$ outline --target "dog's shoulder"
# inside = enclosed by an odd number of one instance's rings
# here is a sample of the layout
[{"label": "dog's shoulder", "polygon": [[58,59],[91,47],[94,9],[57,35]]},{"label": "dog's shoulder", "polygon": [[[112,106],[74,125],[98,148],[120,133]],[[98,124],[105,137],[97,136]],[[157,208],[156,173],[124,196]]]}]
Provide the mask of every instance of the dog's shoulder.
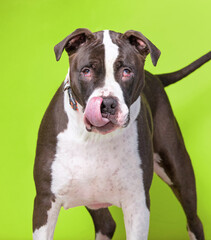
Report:
[{"label": "dog's shoulder", "polygon": [[47,108],[42,120],[41,123],[38,134],[38,142],[37,140],[38,145],[52,144],[55,145],[58,134],[63,131],[67,128],[68,119],[64,109],[64,99],[63,82],[56,92]]}]

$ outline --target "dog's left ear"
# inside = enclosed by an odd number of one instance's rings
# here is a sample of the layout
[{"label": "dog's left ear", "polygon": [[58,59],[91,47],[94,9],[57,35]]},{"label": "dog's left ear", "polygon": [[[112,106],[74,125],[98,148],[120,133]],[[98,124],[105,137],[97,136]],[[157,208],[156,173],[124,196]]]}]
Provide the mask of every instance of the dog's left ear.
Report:
[{"label": "dog's left ear", "polygon": [[94,36],[92,32],[88,29],[84,28],[80,28],[78,29],[77,29],[54,47],[54,51],[56,56],[56,60],[59,61],[59,59],[60,59],[64,49],[66,50],[69,55],[78,50],[80,46],[81,46],[88,40],[94,38]]},{"label": "dog's left ear", "polygon": [[141,33],[137,31],[131,30],[129,30],[123,34],[123,37],[129,40],[130,44],[134,45],[138,51],[142,54],[146,55],[149,53],[150,53],[151,59],[154,66],[156,66],[156,65],[161,53],[159,49],[149,40]]}]

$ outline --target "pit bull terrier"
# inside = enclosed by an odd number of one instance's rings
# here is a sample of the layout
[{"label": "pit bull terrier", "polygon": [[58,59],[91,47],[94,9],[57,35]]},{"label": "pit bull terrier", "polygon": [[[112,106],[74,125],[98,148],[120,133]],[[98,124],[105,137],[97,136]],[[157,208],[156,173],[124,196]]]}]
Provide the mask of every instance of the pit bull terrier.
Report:
[{"label": "pit bull terrier", "polygon": [[195,180],[192,165],[184,144],[183,138],[167,97],[164,87],[180,80],[211,59],[211,52],[205,55],[180,71],[168,74],[153,75],[143,69],[146,57],[149,53],[153,64],[155,67],[161,53],[157,47],[140,32],[130,30],[123,34],[107,30],[93,33],[87,29],[78,29],[54,47],[57,62],[65,49],[69,56],[69,70],[65,80],[60,87],[53,98],[44,116],[39,130],[34,171],[34,176],[37,192],[34,203],[33,224],[33,240],[52,240],[60,208],[68,209],[78,206],[85,206],[91,215],[94,223],[96,234],[96,240],[105,240],[112,239],[116,225],[108,209],[112,205],[120,207],[123,211],[127,240],[147,240],[148,236],[150,209],[150,201],[149,192],[154,171],[171,188],[181,204],[187,217],[187,229],[191,240],[204,240],[204,236],[202,224],[197,214]]}]

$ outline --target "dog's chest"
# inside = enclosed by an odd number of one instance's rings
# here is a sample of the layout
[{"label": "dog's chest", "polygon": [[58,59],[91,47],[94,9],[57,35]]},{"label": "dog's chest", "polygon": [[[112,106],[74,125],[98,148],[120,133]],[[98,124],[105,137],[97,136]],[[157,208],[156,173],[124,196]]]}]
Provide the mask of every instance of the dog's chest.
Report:
[{"label": "dog's chest", "polygon": [[55,160],[52,166],[52,190],[56,197],[62,201],[64,208],[68,208],[83,205],[89,206],[95,204],[102,204],[107,203],[119,206],[121,205],[121,199],[129,191],[136,191],[136,186],[136,182],[140,182],[142,176],[142,172],[140,168],[141,160],[139,156],[137,138],[138,140],[136,121],[126,129],[122,129],[115,134],[110,136],[99,136],[91,132],[92,136],[82,141],[78,141],[72,137],[71,132],[69,128],[58,136],[57,152]]}]

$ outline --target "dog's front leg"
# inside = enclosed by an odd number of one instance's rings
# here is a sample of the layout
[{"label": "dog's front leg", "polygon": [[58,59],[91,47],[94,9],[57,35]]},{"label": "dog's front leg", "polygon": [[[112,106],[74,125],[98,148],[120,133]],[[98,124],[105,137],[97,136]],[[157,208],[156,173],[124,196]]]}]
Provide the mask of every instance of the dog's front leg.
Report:
[{"label": "dog's front leg", "polygon": [[125,227],[126,231],[127,240],[147,240],[148,238],[149,224],[149,218],[150,214],[149,209],[148,209],[146,204],[145,197],[136,198],[135,200],[133,196],[129,199],[130,200],[123,204],[122,208],[124,216]]},{"label": "dog's front leg", "polygon": [[34,207],[33,220],[33,240],[53,240],[54,231],[58,216],[60,211],[61,205],[54,198],[53,200],[51,196],[45,195],[37,195],[35,199]]}]

